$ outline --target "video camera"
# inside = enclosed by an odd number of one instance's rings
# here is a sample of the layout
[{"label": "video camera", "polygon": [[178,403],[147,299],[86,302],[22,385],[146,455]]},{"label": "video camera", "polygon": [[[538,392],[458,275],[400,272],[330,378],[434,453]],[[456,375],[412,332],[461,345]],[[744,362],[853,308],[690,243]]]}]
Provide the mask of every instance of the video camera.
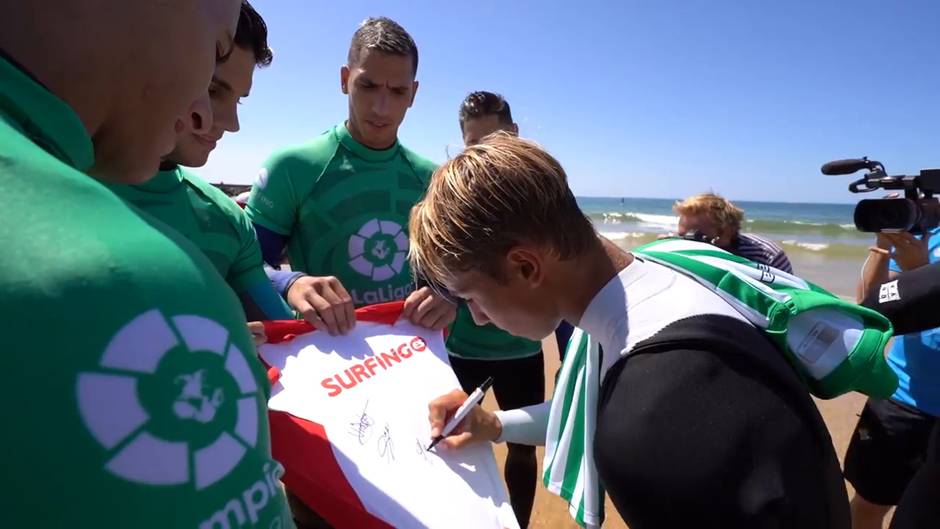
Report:
[{"label": "video camera", "polygon": [[864,158],[837,160],[822,165],[821,172],[826,175],[842,175],[851,174],[864,169],[868,171],[863,177],[849,184],[849,191],[853,193],[864,193],[880,189],[889,190],[903,190],[905,198],[862,199],[856,206],[854,213],[854,221],[857,229],[863,232],[885,232],[894,233],[907,231],[913,234],[921,234],[940,225],[940,200],[933,195],[940,192],[940,169],[924,169],[916,176],[901,175],[889,176],[880,162]]},{"label": "video camera", "polygon": [[713,238],[706,235],[697,230],[692,229],[688,231],[683,235],[679,237],[679,238],[691,241],[700,242],[712,245],[717,247],[717,237]]}]

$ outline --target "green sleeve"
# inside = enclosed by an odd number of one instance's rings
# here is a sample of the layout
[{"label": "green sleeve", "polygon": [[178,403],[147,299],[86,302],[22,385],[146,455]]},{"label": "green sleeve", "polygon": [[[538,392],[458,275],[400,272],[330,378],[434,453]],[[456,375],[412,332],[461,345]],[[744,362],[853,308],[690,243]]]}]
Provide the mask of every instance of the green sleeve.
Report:
[{"label": "green sleeve", "polygon": [[339,145],[332,133],[328,131],[311,141],[301,145],[284,149],[273,155],[264,163],[254,184],[245,210],[251,222],[288,237],[293,233],[303,202],[312,191],[316,183],[328,167]]},{"label": "green sleeve", "polygon": [[255,223],[282,235],[288,236],[293,232],[299,202],[292,178],[298,171],[296,166],[300,163],[292,153],[287,152],[274,155],[265,162],[254,184],[245,210],[251,222]]},{"label": "green sleeve", "polygon": [[267,320],[292,319],[292,313],[282,297],[278,295],[264,271],[260,247],[250,220],[244,212],[239,210],[235,213],[236,219],[236,228],[240,244],[240,249],[229,270],[227,282],[240,298],[249,321],[262,319]]}]

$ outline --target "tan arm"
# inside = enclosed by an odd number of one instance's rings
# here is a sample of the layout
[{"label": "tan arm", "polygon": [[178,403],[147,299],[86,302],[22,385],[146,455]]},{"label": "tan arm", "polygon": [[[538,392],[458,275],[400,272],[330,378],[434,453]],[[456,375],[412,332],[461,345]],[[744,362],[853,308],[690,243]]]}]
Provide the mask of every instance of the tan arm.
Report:
[{"label": "tan arm", "polygon": [[879,285],[892,279],[892,273],[889,272],[889,264],[891,257],[890,251],[893,247],[891,239],[880,234],[876,236],[876,245],[869,248],[868,256],[863,264],[858,285],[856,291],[856,302],[860,303],[870,294],[872,289]]}]

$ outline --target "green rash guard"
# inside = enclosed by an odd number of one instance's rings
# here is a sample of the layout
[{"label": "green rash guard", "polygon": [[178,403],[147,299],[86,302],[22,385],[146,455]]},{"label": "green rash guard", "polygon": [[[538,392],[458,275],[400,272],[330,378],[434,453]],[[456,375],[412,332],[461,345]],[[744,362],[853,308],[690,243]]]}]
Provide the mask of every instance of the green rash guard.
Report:
[{"label": "green rash guard", "polygon": [[[407,225],[411,207],[421,199],[436,165],[397,143],[385,151],[370,149],[352,138],[342,122],[306,144],[276,153],[264,164],[245,210],[253,222],[288,238],[288,253],[292,268],[316,276],[335,275],[348,291],[357,307],[376,303],[406,299],[415,286],[407,259],[408,245]],[[514,337],[492,325],[476,327],[465,308],[460,311],[448,341],[448,348],[452,353],[470,358],[506,359],[528,356],[540,350],[539,343]]]},{"label": "green rash guard", "polygon": [[481,360],[503,360],[524,358],[541,352],[541,343],[512,335],[491,324],[480,326],[476,325],[468,308],[463,304],[458,310],[457,316],[449,334],[446,345],[450,354],[463,358]]},{"label": "green rash guard", "polygon": [[316,276],[335,276],[348,291],[356,307],[405,299],[415,288],[407,258],[408,246],[407,224],[411,208],[422,197],[435,165],[397,143],[386,150],[373,150],[353,140],[344,124],[339,124],[306,144],[278,152],[266,162],[252,191],[246,210],[253,223],[287,237],[288,254],[292,269]]},{"label": "green rash guard", "polygon": [[7,455],[3,468],[8,484],[3,493],[3,527],[187,528],[208,529],[292,527],[292,522],[278,478],[282,469],[271,457],[266,408],[269,387],[234,295],[203,254],[174,230],[124,201],[83,172],[93,165],[93,145],[79,117],[62,101],[0,55],[0,188],[12,198],[0,210],[0,315],[6,344],[0,367],[9,376],[5,385],[0,448]]},{"label": "green rash guard", "polygon": [[126,200],[175,229],[196,245],[209,259],[220,274],[241,299],[249,320],[262,320],[290,319],[294,315],[274,289],[264,271],[260,248],[250,221],[240,207],[220,190],[195,175],[177,166],[172,169],[160,171],[155,177],[141,185],[109,185],[110,189]]}]

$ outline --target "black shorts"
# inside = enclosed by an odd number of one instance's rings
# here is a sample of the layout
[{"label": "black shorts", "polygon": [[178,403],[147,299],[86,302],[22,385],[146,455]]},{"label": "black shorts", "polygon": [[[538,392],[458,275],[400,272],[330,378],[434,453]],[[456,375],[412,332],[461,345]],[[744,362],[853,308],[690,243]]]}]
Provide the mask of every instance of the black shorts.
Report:
[{"label": "black shorts", "polygon": [[469,394],[488,377],[494,377],[493,390],[500,409],[509,410],[544,402],[545,386],[543,353],[539,352],[525,358],[502,360],[489,360],[467,359],[450,355],[450,363],[464,391]]},{"label": "black shorts", "polygon": [[927,451],[926,462],[918,471],[911,481],[898,505],[892,520],[890,529],[921,529],[927,527],[936,527],[936,523],[940,518],[940,504],[937,500],[940,496],[940,421],[937,422],[932,431]]},{"label": "black shorts", "polygon": [[871,503],[887,506],[896,505],[916,472],[924,463],[931,431],[938,419],[914,408],[891,400],[868,399],[863,409],[846,454],[844,466],[844,475],[860,496]]}]

